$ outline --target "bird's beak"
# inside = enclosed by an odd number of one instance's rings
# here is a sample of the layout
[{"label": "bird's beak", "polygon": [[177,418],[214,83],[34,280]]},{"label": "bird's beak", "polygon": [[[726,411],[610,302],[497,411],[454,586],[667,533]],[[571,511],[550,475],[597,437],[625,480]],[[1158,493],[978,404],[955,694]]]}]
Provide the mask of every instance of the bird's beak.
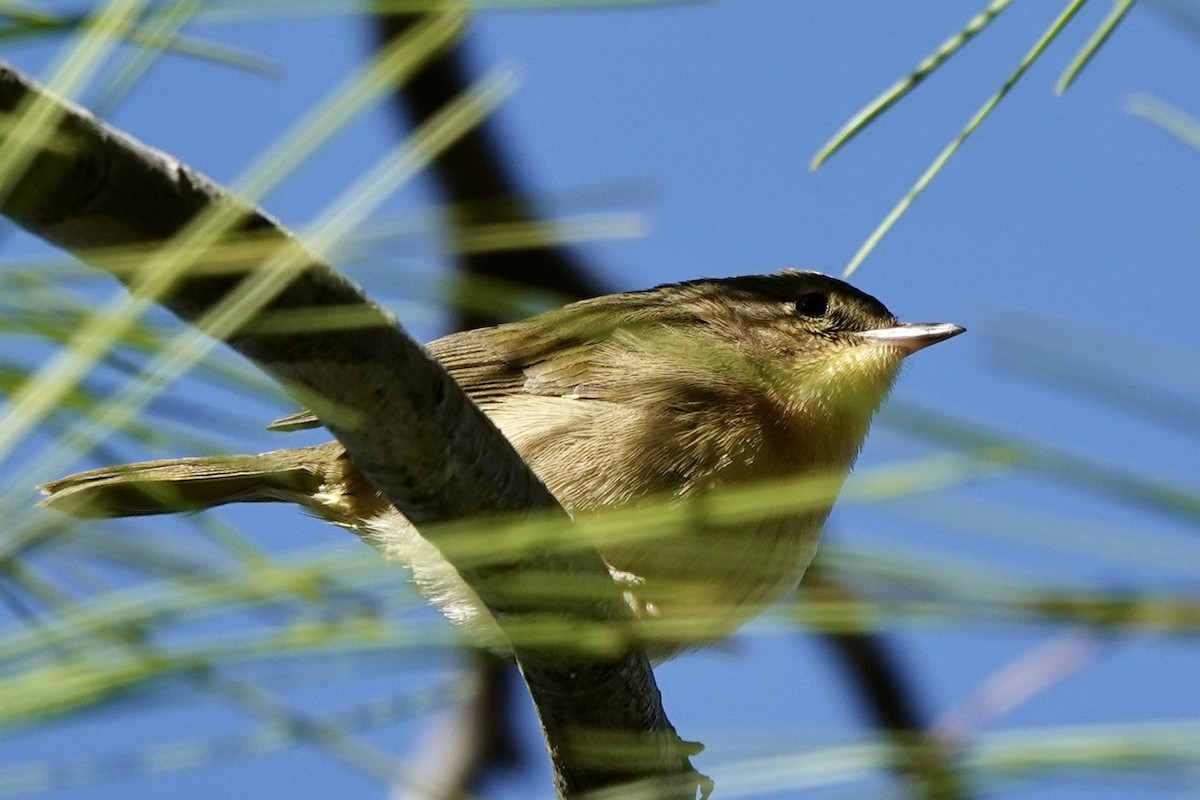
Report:
[{"label": "bird's beak", "polygon": [[859,335],[870,342],[898,348],[908,355],[936,343],[963,333],[966,328],[950,323],[900,323],[892,327],[878,329],[860,332]]}]

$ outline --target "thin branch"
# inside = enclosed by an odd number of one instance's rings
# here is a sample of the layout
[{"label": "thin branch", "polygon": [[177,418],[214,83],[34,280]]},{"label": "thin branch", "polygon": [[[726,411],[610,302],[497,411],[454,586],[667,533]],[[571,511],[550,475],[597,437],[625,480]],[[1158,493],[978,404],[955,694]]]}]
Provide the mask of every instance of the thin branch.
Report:
[{"label": "thin branch", "polygon": [[[433,797],[451,797],[470,794],[489,773],[509,767],[515,758],[517,737],[511,712],[517,683],[505,679],[511,665],[482,650],[474,653],[468,664],[476,679],[476,689],[453,715],[438,722],[430,747],[439,755],[422,760],[439,779]],[[513,223],[538,224],[538,215],[490,120],[485,120],[436,156],[430,168],[436,184],[452,212],[446,216],[452,241],[460,243],[473,227]],[[458,272],[464,277],[498,280],[512,287],[553,293],[571,301],[604,293],[604,289],[582,262],[562,246],[542,245],[516,249],[480,250],[451,246]],[[416,126],[427,122],[440,108],[469,88],[471,71],[463,34],[448,47],[428,60],[392,96],[402,125]],[[377,52],[385,51],[410,32],[424,15],[378,13],[372,20],[372,32]],[[462,331],[505,321],[470,305],[459,304],[454,326]]]},{"label": "thin branch", "polygon": [[[868,631],[842,631],[824,632],[822,638],[841,663],[847,676],[858,693],[860,701],[875,725],[894,744],[893,770],[908,780],[915,796],[932,800],[957,800],[970,796],[961,775],[952,762],[950,748],[932,734],[918,707],[915,691],[883,638]],[[855,594],[818,563],[810,567],[801,586],[801,595],[812,599],[853,600]]]},{"label": "thin branch", "polygon": [[391,800],[445,800],[474,797],[484,777],[520,763],[522,759],[512,727],[510,710],[516,681],[509,661],[481,648],[469,650],[472,687],[467,696],[439,718],[412,762],[419,765],[419,779],[405,784],[392,792]]},{"label": "thin branch", "polygon": [[[452,208],[449,233],[454,241],[475,227],[507,223],[542,223],[492,124],[480,124],[441,153],[431,166],[437,184]],[[463,248],[453,247],[461,271],[468,276],[487,278],[556,293],[566,299],[580,299],[606,293],[607,289],[572,252],[562,247],[538,245],[525,248],[462,253]],[[471,82],[467,53],[462,36],[455,43],[424,62],[421,69],[394,95],[397,110],[414,126],[425,122],[450,99],[459,95]],[[377,46],[382,49],[408,32],[424,15],[418,14],[379,14],[373,24]],[[462,315],[463,328],[472,328],[498,321],[469,311]]]}]

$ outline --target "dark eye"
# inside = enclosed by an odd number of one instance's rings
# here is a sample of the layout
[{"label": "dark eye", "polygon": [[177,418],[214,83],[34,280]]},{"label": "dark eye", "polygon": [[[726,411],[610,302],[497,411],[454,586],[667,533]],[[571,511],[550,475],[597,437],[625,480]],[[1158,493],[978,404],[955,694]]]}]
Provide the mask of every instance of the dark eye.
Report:
[{"label": "dark eye", "polygon": [[811,292],[800,295],[794,302],[796,312],[802,315],[812,317],[820,317],[825,315],[828,310],[829,301],[826,295],[818,292]]}]

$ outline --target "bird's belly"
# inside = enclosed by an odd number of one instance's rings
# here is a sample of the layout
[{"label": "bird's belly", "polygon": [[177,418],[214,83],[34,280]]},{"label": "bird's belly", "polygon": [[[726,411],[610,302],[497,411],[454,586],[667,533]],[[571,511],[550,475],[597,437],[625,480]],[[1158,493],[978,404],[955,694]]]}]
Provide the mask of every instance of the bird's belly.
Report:
[{"label": "bird's belly", "polygon": [[636,547],[600,548],[637,616],[644,621],[647,639],[660,643],[647,646],[653,653],[695,647],[722,638],[786,593],[795,588],[815,554],[828,507],[796,515],[772,518],[740,526],[709,526],[693,521],[687,528]]},{"label": "bird's belly", "polygon": [[[657,661],[724,637],[797,585],[815,553],[828,508],[797,515],[767,519],[743,526],[709,526],[694,517],[657,539],[612,548],[599,542],[601,552],[640,623],[640,639]],[[364,523],[359,532],[388,558],[407,565],[420,592],[454,622],[462,625],[477,643],[497,647],[503,640],[484,605],[448,562],[397,512],[391,510]]]}]

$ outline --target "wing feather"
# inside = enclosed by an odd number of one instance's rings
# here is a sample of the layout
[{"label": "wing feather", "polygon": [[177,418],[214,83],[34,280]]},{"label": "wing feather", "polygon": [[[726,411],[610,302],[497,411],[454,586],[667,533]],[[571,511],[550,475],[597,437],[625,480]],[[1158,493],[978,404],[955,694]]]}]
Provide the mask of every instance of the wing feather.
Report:
[{"label": "wing feather", "polygon": [[[431,342],[427,349],[448,371],[471,398],[485,410],[513,396],[557,397],[577,399],[601,399],[604,387],[596,382],[598,361],[605,359],[605,343],[625,318],[597,300],[574,305],[530,320],[452,334]],[[292,431],[318,427],[322,424],[311,411],[301,410],[270,423],[269,430]]]}]

